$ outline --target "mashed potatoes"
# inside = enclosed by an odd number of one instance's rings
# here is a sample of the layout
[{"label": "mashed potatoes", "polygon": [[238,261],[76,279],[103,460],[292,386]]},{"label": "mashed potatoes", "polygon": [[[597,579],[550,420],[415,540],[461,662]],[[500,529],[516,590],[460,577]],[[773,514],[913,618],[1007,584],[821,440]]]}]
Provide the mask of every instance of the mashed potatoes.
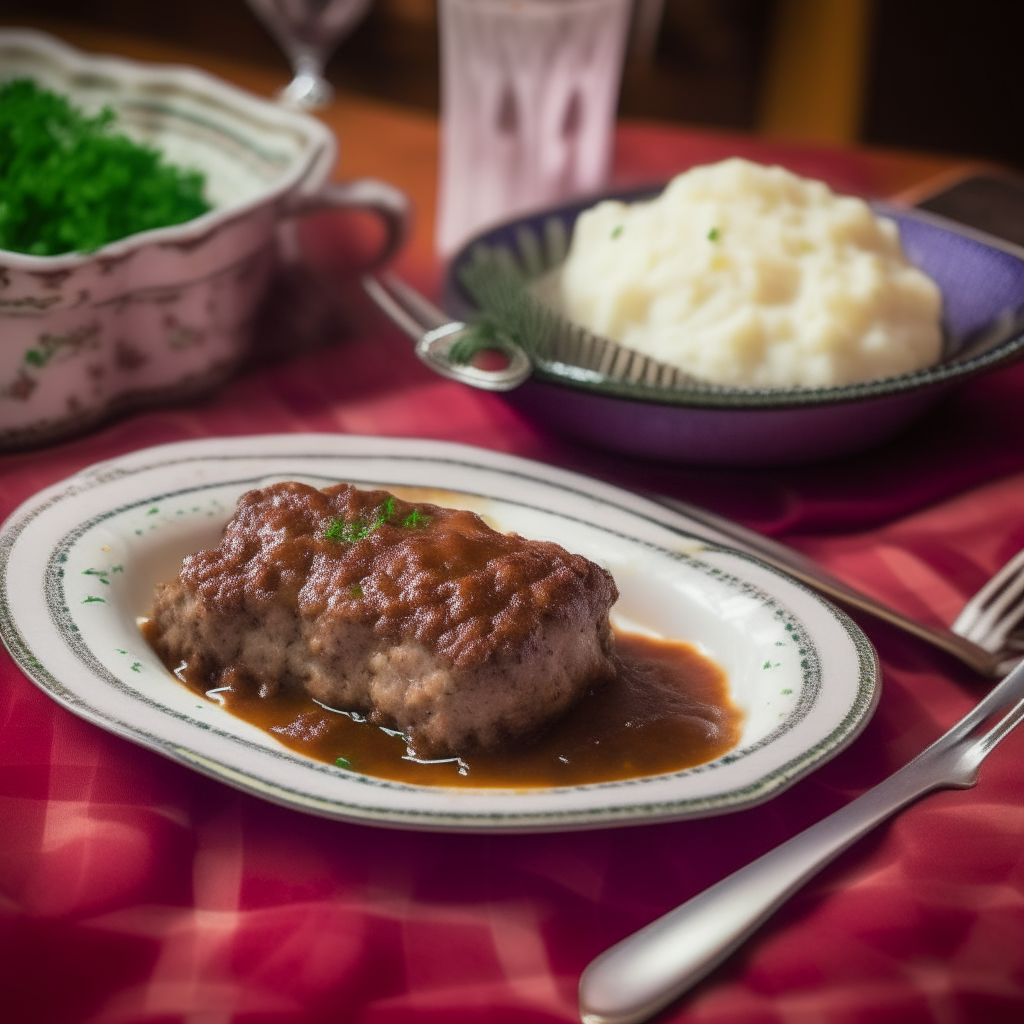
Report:
[{"label": "mashed potatoes", "polygon": [[834,386],[897,375],[934,364],[941,357],[941,294],[934,281],[905,261],[895,223],[875,216],[861,199],[836,195],[823,183],[801,178],[783,169],[735,159],[694,169],[675,178],[655,201],[639,203],[603,202],[579,216],[559,283],[561,309],[569,318],[595,332],[710,382],[742,387]]}]

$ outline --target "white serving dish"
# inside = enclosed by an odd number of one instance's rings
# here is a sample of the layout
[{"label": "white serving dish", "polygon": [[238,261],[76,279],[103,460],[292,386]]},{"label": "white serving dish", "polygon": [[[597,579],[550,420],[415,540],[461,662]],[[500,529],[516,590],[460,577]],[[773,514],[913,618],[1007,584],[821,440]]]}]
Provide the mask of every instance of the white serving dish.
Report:
[{"label": "white serving dish", "polygon": [[[202,440],[145,449],[93,467],[38,494],[19,508],[0,531],[0,635],[24,671],[46,693],[81,717],[219,780],[273,801],[328,817],[406,828],[472,831],[545,831],[599,827],[720,814],[768,800],[851,743],[871,715],[879,696],[880,680],[874,650],[847,615],[795,581],[751,557],[700,540],[700,524],[623,490],[539,463],[470,447],[421,440],[294,434]],[[484,514],[499,528],[561,543],[610,569],[621,593],[612,618],[623,626],[696,642],[726,670],[732,698],[746,715],[740,743],[720,758],[688,770],[625,781],[538,789],[465,789],[405,784],[358,774],[295,753],[266,732],[197,697],[167,671],[139,633],[137,617],[147,613],[155,583],[174,577],[185,554],[216,543],[241,492],[282,479],[299,479],[321,487],[342,480],[374,486],[442,488],[453,493],[449,502]]]},{"label": "white serving dish", "polygon": [[328,206],[360,206],[381,215],[388,229],[385,257],[401,242],[407,218],[407,201],[399,189],[371,180],[327,185],[338,152],[334,136],[322,122],[258,98],[198,70],[177,66],[146,64],[117,57],[87,55],[41,32],[0,29],[0,81],[25,76],[63,94],[91,114],[108,105],[118,114],[118,128],[136,140],[156,145],[175,164],[204,171],[212,211],[187,223],[135,234],[91,252],[42,257],[0,250],[0,449],[36,444],[80,430],[119,409],[193,397],[219,383],[237,364],[248,347],[256,311],[277,259],[277,229],[284,219]]}]

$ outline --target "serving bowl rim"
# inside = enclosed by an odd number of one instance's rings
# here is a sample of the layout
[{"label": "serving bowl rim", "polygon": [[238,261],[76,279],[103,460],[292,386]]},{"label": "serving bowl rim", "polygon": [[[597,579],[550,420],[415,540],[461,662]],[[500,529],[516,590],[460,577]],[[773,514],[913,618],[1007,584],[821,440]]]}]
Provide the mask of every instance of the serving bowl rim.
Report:
[{"label": "serving bowl rim", "polygon": [[[0,27],[0,48],[16,45],[49,58],[72,72],[105,74],[128,85],[174,85],[196,93],[210,93],[220,100],[226,110],[238,106],[261,119],[273,121],[305,136],[309,145],[307,153],[298,155],[279,179],[249,198],[218,207],[182,223],[133,233],[86,252],[77,251],[47,256],[41,256],[0,248],[0,257],[7,268],[39,273],[78,268],[98,258],[123,257],[150,244],[187,244],[251,214],[254,210],[301,190],[306,180],[319,184],[319,170],[329,173],[337,157],[337,141],[328,127],[311,116],[282,107],[201,69],[182,64],[139,60],[112,54],[92,54],[37,29]],[[14,76],[0,76],[5,81]]]},{"label": "serving bowl rim", "polygon": [[[948,361],[901,375],[843,385],[815,388],[739,388],[710,384],[668,390],[630,381],[594,381],[534,365],[533,379],[606,398],[618,398],[664,408],[768,411],[845,405],[911,394],[951,385],[1005,365],[1024,356],[1024,324],[1018,315],[1011,335],[987,351],[965,359]],[[459,277],[459,271],[479,246],[493,244],[494,238],[553,217],[578,216],[580,212],[605,199],[632,202],[653,198],[669,183],[662,181],[638,186],[615,188],[521,214],[483,229],[458,248],[445,267],[444,304],[449,311],[461,319],[473,319],[480,311]],[[870,207],[882,217],[908,217],[992,249],[1024,266],[1024,254],[1001,241],[937,215],[877,199],[868,199]]]}]

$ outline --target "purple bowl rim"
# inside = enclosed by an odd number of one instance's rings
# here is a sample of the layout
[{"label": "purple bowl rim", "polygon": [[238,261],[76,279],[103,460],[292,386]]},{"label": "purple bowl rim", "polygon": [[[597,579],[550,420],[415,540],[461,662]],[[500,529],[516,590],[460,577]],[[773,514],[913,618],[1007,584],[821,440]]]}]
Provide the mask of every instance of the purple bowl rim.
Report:
[{"label": "purple bowl rim", "polygon": [[[864,402],[956,383],[1009,364],[1024,356],[1024,327],[993,349],[959,362],[949,362],[898,376],[826,388],[739,389],[713,385],[669,392],[636,383],[596,383],[578,380],[535,366],[533,379],[609,398],[620,398],[651,405],[679,408],[782,410]],[[658,195],[668,182],[659,182],[591,194],[565,203],[528,212],[486,228],[464,243],[446,265],[443,284],[443,303],[446,309],[460,319],[473,319],[479,310],[457,277],[460,266],[468,260],[475,247],[517,227],[554,216],[577,214],[602,200],[638,201]],[[989,244],[982,233],[932,213],[873,199],[868,204],[882,216],[910,219],[958,236],[999,253],[1000,257],[1014,260],[1024,268],[1024,259],[1001,244]]]}]

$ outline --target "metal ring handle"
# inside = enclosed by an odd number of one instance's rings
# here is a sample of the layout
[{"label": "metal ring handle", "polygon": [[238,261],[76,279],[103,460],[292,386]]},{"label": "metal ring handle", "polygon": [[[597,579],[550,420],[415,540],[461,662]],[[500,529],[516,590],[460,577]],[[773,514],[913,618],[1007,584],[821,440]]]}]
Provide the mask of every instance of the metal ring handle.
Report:
[{"label": "metal ring handle", "polygon": [[455,321],[424,334],[416,344],[416,355],[428,366],[439,374],[483,390],[498,391],[510,391],[524,383],[532,373],[532,363],[524,350],[509,339],[500,337],[492,347],[504,353],[509,358],[509,365],[499,370],[485,370],[468,363],[454,362],[451,357],[451,350],[465,335],[470,328],[463,322]]}]

